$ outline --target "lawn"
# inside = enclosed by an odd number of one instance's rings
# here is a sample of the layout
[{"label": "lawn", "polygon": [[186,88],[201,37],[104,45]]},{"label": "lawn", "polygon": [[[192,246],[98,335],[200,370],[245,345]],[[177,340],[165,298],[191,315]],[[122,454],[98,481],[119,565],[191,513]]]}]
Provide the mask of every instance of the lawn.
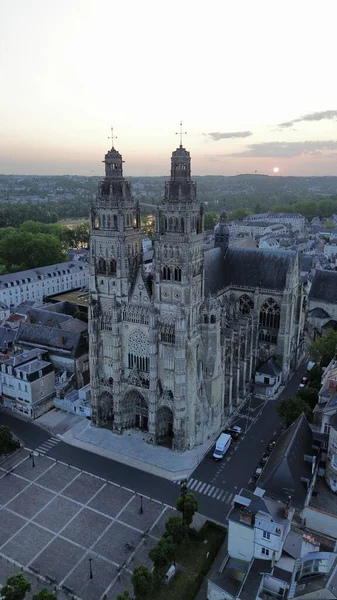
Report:
[{"label": "lawn", "polygon": [[196,574],[202,570],[207,560],[207,555],[215,557],[225,538],[226,530],[207,521],[198,534],[197,533],[191,532],[190,536],[179,546],[176,559],[178,564],[179,563],[194,571]]},{"label": "lawn", "polygon": [[190,591],[194,584],[195,578],[189,574],[179,570],[169,584],[162,584],[151,593],[151,598],[157,600],[183,600],[189,598]]}]

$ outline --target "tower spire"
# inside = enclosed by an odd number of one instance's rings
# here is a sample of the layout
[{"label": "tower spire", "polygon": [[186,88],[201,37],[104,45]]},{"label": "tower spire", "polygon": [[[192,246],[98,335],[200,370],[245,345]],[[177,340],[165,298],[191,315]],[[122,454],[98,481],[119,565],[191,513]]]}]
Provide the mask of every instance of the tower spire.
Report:
[{"label": "tower spire", "polygon": [[177,134],[175,135],[179,135],[180,137],[180,148],[182,148],[182,137],[183,135],[187,135],[187,134],[186,130],[184,133],[182,130],[182,120],[180,123],[180,131],[175,133]]},{"label": "tower spire", "polygon": [[117,139],[117,135],[116,137],[113,132],[114,129],[112,125],[111,128],[111,136],[107,136],[109,137],[107,138],[112,140],[112,150],[114,147],[114,140]]}]

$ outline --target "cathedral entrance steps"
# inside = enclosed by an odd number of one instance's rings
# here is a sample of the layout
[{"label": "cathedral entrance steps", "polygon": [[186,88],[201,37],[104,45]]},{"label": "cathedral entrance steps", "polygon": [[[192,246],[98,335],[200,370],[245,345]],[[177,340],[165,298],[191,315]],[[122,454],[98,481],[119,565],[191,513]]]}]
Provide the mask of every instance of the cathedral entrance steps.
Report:
[{"label": "cathedral entrance steps", "polygon": [[[206,495],[214,499],[227,504],[231,503],[234,494],[208,483],[192,478],[188,480],[187,486],[188,490],[192,492],[196,492],[201,494]],[[179,485],[181,484],[181,480],[173,482]]]},{"label": "cathedral entrance steps", "polygon": [[60,440],[60,439],[55,437],[51,437],[45,442],[39,446],[34,451],[39,452],[39,454],[45,454],[61,441]]}]

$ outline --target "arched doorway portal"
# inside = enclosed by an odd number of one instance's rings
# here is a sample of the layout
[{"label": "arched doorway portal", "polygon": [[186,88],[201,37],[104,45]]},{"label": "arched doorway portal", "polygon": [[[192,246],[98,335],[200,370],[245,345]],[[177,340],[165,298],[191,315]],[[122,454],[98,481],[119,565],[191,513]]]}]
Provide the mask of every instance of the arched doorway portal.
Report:
[{"label": "arched doorway portal", "polygon": [[113,398],[112,394],[104,390],[100,395],[98,401],[97,411],[98,423],[102,424],[110,422],[113,422],[114,418],[113,402]]},{"label": "arched doorway portal", "polygon": [[124,398],[122,406],[123,415],[122,420],[122,427],[127,429],[130,428],[137,428],[146,431],[148,430],[148,404],[146,399],[136,390],[132,390]]},{"label": "arched doorway portal", "polygon": [[165,446],[172,447],[172,441],[174,436],[173,425],[174,420],[173,413],[171,409],[165,406],[159,408],[157,412],[156,426],[157,432],[157,443]]}]

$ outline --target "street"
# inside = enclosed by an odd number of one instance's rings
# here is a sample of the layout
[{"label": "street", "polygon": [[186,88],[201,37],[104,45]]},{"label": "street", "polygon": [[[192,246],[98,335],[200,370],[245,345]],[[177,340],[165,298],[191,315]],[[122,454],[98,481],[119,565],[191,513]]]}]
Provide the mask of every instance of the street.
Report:
[{"label": "street", "polygon": [[[270,439],[280,434],[283,424],[276,411],[276,401],[272,400],[265,401],[255,398],[243,406],[231,424],[242,427],[243,433],[239,440],[233,443],[222,461],[217,462],[212,459],[212,451],[207,454],[188,480],[188,489],[196,494],[199,504],[199,512],[211,519],[224,522],[231,507],[232,500],[242,487],[253,489],[251,478]],[[49,432],[32,423],[24,421],[6,412],[0,412],[0,423],[9,426],[28,449],[35,450],[83,470],[129,488],[141,494],[173,506],[179,494],[179,484],[173,483],[167,480],[65,443],[55,437]],[[295,395],[305,367],[301,366],[282,391],[281,398]]]}]

